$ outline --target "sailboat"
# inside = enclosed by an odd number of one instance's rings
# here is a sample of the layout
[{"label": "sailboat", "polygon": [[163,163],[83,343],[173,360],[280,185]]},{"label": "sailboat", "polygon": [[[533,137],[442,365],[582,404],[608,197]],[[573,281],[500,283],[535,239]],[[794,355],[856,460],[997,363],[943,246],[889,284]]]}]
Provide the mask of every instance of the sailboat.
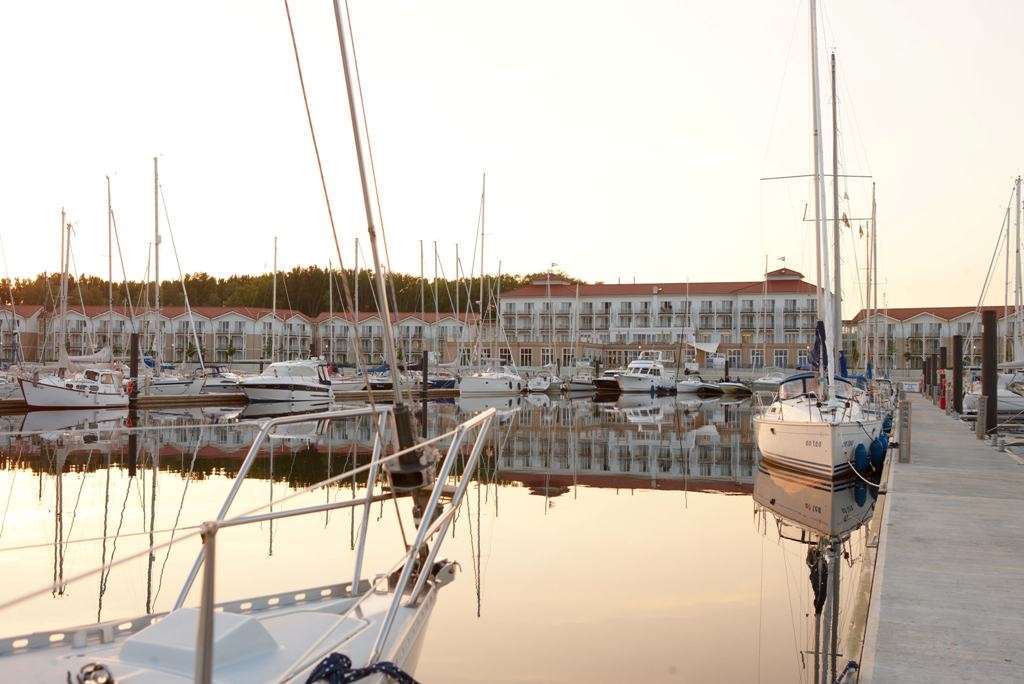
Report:
[{"label": "sailboat", "polygon": [[[486,203],[486,175],[484,173],[480,204],[481,268],[480,279],[481,307],[477,340],[478,352],[480,356],[480,365],[478,369],[462,374],[457,385],[461,396],[497,396],[518,394],[527,389],[527,384],[520,375],[501,360],[483,356],[482,332],[487,311],[486,280],[484,274],[483,242],[484,228],[484,211]],[[501,327],[500,316],[495,315],[495,327]]]},{"label": "sailboat", "polygon": [[[881,439],[882,420],[880,416],[867,410],[861,401],[842,396],[834,374],[838,369],[840,302],[830,291],[828,226],[825,214],[825,195],[821,138],[821,109],[819,97],[816,0],[810,0],[810,37],[811,49],[815,226],[817,233],[817,261],[820,285],[818,289],[818,310],[825,318],[817,322],[815,344],[817,371],[794,374],[781,383],[776,398],[764,413],[754,418],[757,445],[765,461],[797,471],[831,479],[851,475],[853,462],[859,451],[883,450]],[[834,193],[835,267],[835,286],[840,289],[838,188],[836,184]],[[838,158],[833,153],[833,178],[837,177]],[[835,90],[833,81],[833,118],[835,118]]]}]

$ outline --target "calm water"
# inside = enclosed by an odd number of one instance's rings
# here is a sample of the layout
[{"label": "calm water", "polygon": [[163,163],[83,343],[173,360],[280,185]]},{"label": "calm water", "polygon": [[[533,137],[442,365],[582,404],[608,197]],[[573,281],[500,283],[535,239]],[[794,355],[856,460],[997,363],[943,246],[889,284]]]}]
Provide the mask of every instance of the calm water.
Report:
[{"label": "calm water", "polygon": [[[608,403],[540,398],[430,404],[426,430],[435,435],[494,402],[501,416],[441,556],[460,562],[463,573],[440,594],[416,674],[423,682],[716,681],[811,681],[813,621],[811,586],[799,531],[756,504],[752,496],[758,471],[749,404],[645,397]],[[124,431],[111,432],[124,415],[54,412],[2,417],[0,488],[0,601],[138,551],[216,515],[255,433],[254,417],[232,408],[142,413],[134,460]],[[349,510],[233,528],[219,535],[217,599],[224,600],[336,582],[351,575],[358,514]],[[5,612],[0,620],[5,635],[169,610],[199,545],[190,539]],[[364,420],[321,424],[311,421],[293,426],[263,449],[231,510],[238,514],[368,460],[372,430]],[[404,546],[393,500],[373,506],[366,563],[371,572],[383,571],[400,557]],[[864,579],[865,532],[859,529],[847,543],[840,617],[846,633],[854,620]],[[365,491],[363,482],[350,480],[288,502],[295,506],[346,499]],[[794,495],[797,505],[817,510],[822,497],[808,504],[798,487],[783,485],[771,498]],[[412,533],[407,499],[397,503],[407,533]]]}]

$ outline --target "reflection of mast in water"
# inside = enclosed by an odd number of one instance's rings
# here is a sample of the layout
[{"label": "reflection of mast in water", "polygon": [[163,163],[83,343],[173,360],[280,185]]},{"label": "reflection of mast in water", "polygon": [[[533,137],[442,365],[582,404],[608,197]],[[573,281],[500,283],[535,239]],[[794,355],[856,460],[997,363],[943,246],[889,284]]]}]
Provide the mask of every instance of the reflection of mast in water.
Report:
[{"label": "reflection of mast in water", "polygon": [[[170,540],[173,541],[179,524],[187,493],[192,477],[199,450],[203,443],[204,437],[205,427],[200,427],[195,446],[193,449],[191,459],[188,470],[185,476],[185,481],[175,520],[170,533]],[[153,599],[154,605],[158,599],[162,587],[162,582],[170,554],[173,548],[173,544],[167,546],[164,559],[162,563],[160,572],[158,576],[156,589]]]},{"label": "reflection of mast in water", "polygon": [[53,576],[54,589],[53,596],[64,595],[63,574],[64,555],[63,532],[63,473],[66,457],[66,451],[62,448],[58,447],[55,452],[55,458],[53,459],[55,476],[55,512],[54,535]]},{"label": "reflection of mast in water", "polygon": [[[273,493],[274,485],[274,476],[273,472],[274,464],[274,440],[269,440],[269,498],[270,504],[268,510],[271,514],[273,511],[273,503],[274,497]],[[269,526],[269,535],[268,556],[273,557],[273,527],[274,521],[272,517],[268,522]]]},{"label": "reflection of mast in water", "polygon": [[153,591],[153,571],[155,559],[155,555],[153,551],[154,541],[156,494],[159,462],[159,435],[154,435],[150,461],[152,470],[151,485],[149,530],[148,536],[150,549],[147,559],[147,585],[146,614],[152,613]]},{"label": "reflection of mast in water", "polygon": [[[101,566],[105,566],[107,562],[107,542],[110,486],[111,464],[111,452],[108,450],[105,463],[106,471],[104,496],[103,529],[101,545]],[[99,575],[97,623],[101,622],[102,604],[103,596],[105,592],[105,573],[101,571]]]}]

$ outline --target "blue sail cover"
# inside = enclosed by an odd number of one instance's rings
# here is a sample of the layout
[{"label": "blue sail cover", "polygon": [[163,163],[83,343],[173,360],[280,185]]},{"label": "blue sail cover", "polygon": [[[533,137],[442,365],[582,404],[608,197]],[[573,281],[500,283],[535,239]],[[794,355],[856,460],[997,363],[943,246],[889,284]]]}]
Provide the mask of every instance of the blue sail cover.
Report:
[{"label": "blue sail cover", "polygon": [[826,346],[825,328],[823,321],[818,320],[816,324],[815,333],[815,340],[811,356],[811,366],[813,370],[824,370],[827,374],[828,368],[828,356]]},{"label": "blue sail cover", "polygon": [[839,377],[848,377],[848,365],[847,360],[845,356],[845,352],[841,350],[839,356]]}]

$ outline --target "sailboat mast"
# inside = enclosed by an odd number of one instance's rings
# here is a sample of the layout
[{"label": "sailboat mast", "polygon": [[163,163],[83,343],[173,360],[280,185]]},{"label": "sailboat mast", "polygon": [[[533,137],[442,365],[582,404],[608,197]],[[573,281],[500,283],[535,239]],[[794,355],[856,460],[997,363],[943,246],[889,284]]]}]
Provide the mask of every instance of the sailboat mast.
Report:
[{"label": "sailboat mast", "polygon": [[160,235],[159,228],[159,190],[158,167],[158,157],[153,157],[154,169],[154,298],[154,352],[155,374],[160,375],[161,348],[163,341],[159,323],[160,313],[160,291],[159,258]]},{"label": "sailboat mast", "polygon": [[871,327],[874,340],[874,347],[873,364],[876,374],[879,365],[880,351],[877,339],[878,333],[878,297],[877,236],[877,210],[875,190],[875,184],[873,181],[872,186],[871,244],[872,255],[871,260],[872,280],[873,284],[872,305],[873,322]]},{"label": "sailboat mast", "polygon": [[426,311],[425,306],[425,281],[424,258],[423,241],[419,240],[420,254],[420,288],[421,310],[421,315],[425,323],[425,315]]},{"label": "sailboat mast", "polygon": [[329,301],[329,311],[328,326],[330,345],[330,361],[333,361],[335,355],[334,344],[334,323],[333,300],[333,268],[330,258],[328,264],[328,279]]},{"label": "sailboat mast", "polygon": [[1015,181],[1014,213],[1015,217],[1015,251],[1016,255],[1015,262],[1015,269],[1016,281],[1015,290],[1016,320],[1014,340],[1014,361],[1019,361],[1017,350],[1022,347],[1022,324],[1024,324],[1024,311],[1022,299],[1022,274],[1021,251],[1021,178],[1019,175]]},{"label": "sailboat mast", "polygon": [[354,279],[354,305],[355,311],[353,312],[355,321],[358,326],[359,319],[359,277],[360,273],[359,264],[359,240],[356,236],[354,243]]},{"label": "sailboat mast", "polygon": [[823,177],[823,158],[821,128],[821,116],[817,32],[817,0],[810,0],[811,61],[812,69],[812,105],[814,172],[815,220],[818,248],[818,267],[821,278],[821,295],[819,301],[819,315],[825,327],[825,352],[820,367],[826,394],[831,395],[832,373],[826,372],[828,350],[833,346],[831,286],[828,266],[830,262],[828,246],[828,234],[825,213],[825,201]]},{"label": "sailboat mast", "polygon": [[107,342],[113,350],[112,338],[113,330],[113,281],[112,258],[113,239],[112,232],[112,207],[110,178],[106,175],[107,197],[108,239],[108,327]]},{"label": "sailboat mast", "polygon": [[458,336],[456,340],[456,360],[458,365],[462,365],[462,356],[461,352],[462,344],[462,340],[464,328],[460,318],[460,268],[459,245],[456,241],[455,248],[455,299],[454,306],[456,323],[458,332]]},{"label": "sailboat mast", "polygon": [[334,0],[334,11],[345,83],[347,100],[351,119],[353,136],[368,234],[375,273],[376,284],[379,295],[378,300],[383,320],[385,350],[392,378],[392,385],[396,406],[403,405],[397,355],[387,289],[379,254],[364,151],[364,145],[359,124],[359,116],[354,99],[348,52],[340,7],[338,0]]},{"label": "sailboat mast", "polygon": [[1004,221],[1005,237],[1005,259],[1004,282],[1004,316],[1003,314],[1004,327],[1002,356],[1003,362],[1010,361],[1008,348],[1009,334],[1009,292],[1010,276],[1009,272],[1010,256],[1009,219],[1009,207],[1008,205]]},{"label": "sailboat mast", "polygon": [[67,310],[67,257],[68,247],[66,243],[71,239],[67,229],[66,211],[62,206],[61,213],[61,251],[60,258],[61,270],[60,289],[59,293],[60,299],[59,305],[60,309],[60,334],[58,342],[60,349],[67,349],[67,326],[66,322]]},{"label": "sailboat mast", "polygon": [[432,336],[432,349],[440,361],[440,351],[438,343],[439,313],[438,288],[438,261],[437,242],[433,240],[433,244],[434,264],[433,262],[434,271],[433,294],[435,311],[434,328],[434,332]]},{"label": "sailboat mast", "polygon": [[485,304],[486,300],[484,255],[485,225],[486,187],[486,171],[482,176],[482,185],[480,207],[480,302],[481,330],[486,320],[485,316],[486,312]]},{"label": "sailboat mast", "polygon": [[276,340],[277,306],[277,236],[273,237],[273,253],[272,266],[273,270],[272,291],[272,310],[271,333],[271,363],[276,359]]},{"label": "sailboat mast", "polygon": [[834,52],[830,55],[831,73],[832,136],[833,224],[834,287],[835,299],[835,306],[833,320],[833,335],[835,350],[835,364],[832,369],[835,374],[839,372],[839,357],[842,346],[842,336],[841,332],[842,318],[842,296],[841,273],[840,244],[840,225],[838,175],[838,128],[836,74],[836,62]]}]

